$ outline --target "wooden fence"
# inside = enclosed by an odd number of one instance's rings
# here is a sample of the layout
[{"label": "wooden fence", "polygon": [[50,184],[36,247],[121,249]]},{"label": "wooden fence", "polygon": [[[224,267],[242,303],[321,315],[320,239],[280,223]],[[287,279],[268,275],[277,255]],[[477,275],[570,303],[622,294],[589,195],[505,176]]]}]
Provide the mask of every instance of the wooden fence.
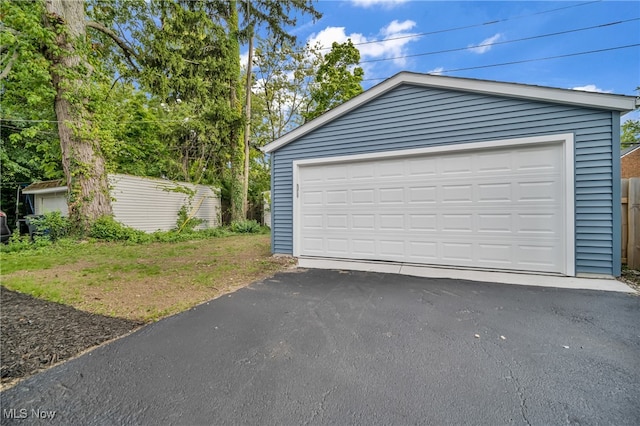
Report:
[{"label": "wooden fence", "polygon": [[629,179],[622,179],[621,184],[621,196],[622,207],[621,211],[622,217],[622,236],[621,240],[622,246],[622,263],[626,263],[629,268],[640,270],[640,178],[631,178]]}]

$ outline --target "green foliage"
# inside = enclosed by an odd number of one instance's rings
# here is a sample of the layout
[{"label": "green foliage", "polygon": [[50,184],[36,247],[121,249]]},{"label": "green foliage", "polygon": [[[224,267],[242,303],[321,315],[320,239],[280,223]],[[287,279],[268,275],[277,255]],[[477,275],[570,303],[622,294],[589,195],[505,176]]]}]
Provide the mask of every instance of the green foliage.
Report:
[{"label": "green foliage", "polygon": [[626,148],[634,144],[640,143],[640,120],[628,120],[623,123],[622,127],[621,142],[621,147]]},{"label": "green foliage", "polygon": [[315,75],[315,85],[311,92],[312,104],[310,110],[304,115],[307,121],[317,117],[363,92],[361,85],[364,75],[363,69],[357,66],[360,60],[360,53],[349,38],[344,44],[333,42],[331,51],[324,56]]},{"label": "green foliage", "polygon": [[259,233],[263,231],[262,227],[258,223],[257,221],[253,220],[242,220],[238,221],[231,222],[230,228],[232,232],[237,233]]},{"label": "green foliage", "polygon": [[36,235],[33,239],[27,235],[20,235],[16,231],[9,240],[7,244],[0,245],[0,251],[9,253],[16,252],[38,250],[52,245],[52,241],[48,238]]},{"label": "green foliage", "polygon": [[103,216],[94,222],[89,232],[89,236],[100,240],[111,241],[123,241],[135,243],[150,241],[149,235],[142,231],[131,228],[118,222],[111,216]]},{"label": "green foliage", "polygon": [[40,217],[31,218],[30,222],[34,224],[37,230],[37,234],[43,238],[48,239],[52,241],[56,241],[68,235],[71,227],[70,224],[69,219],[61,215],[60,211],[55,211],[51,212],[48,212]]},{"label": "green foliage", "polygon": [[189,203],[182,206],[181,207],[178,212],[178,216],[176,224],[177,228],[177,233],[186,232],[193,232],[196,227],[206,222],[205,220],[200,218],[194,217],[191,213],[192,209],[190,201]]},{"label": "green foliage", "polygon": [[[249,197],[254,203],[269,186],[269,167],[264,155],[255,149],[302,123],[300,111],[307,106],[306,88],[312,74],[309,57],[293,48],[295,38],[290,30],[302,15],[320,18],[311,0],[265,1],[103,0],[88,0],[84,9],[87,35],[69,41],[81,65],[64,70],[52,65],[52,59],[60,58],[66,46],[57,44],[57,37],[66,34],[66,24],[47,17],[44,1],[0,1],[0,39],[2,84],[0,132],[1,193],[3,206],[15,205],[16,184],[64,177],[56,113],[53,107],[56,96],[52,73],[66,81],[58,94],[72,103],[73,136],[94,146],[97,156],[105,156],[107,171],[219,185],[226,180],[228,190],[225,196],[233,201],[235,218],[241,217],[243,158],[242,145],[243,111],[241,103],[239,48],[255,31],[269,35],[270,45],[263,48],[265,52],[285,52],[284,56],[271,56],[271,70],[285,70],[268,90],[254,99],[254,105],[262,105],[250,119],[259,128],[251,134]],[[96,170],[91,161],[82,161],[74,157],[70,162],[72,177],[84,176]],[[88,198],[74,197],[78,191],[73,181],[71,201],[86,206],[105,191],[97,191]],[[276,117],[274,105],[284,114],[291,102],[287,90],[296,90],[293,115]],[[296,76],[288,81],[289,70]]]}]

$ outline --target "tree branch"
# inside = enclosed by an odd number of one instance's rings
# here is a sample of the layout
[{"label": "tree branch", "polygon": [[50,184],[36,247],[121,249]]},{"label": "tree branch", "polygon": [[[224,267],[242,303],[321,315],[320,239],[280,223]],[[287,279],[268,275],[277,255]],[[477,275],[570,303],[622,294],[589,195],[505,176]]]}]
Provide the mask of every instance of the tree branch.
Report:
[{"label": "tree branch", "polygon": [[133,67],[136,72],[140,72],[138,68],[135,64],[132,58],[137,58],[138,55],[136,53],[127,43],[114,32],[110,29],[99,23],[94,21],[87,21],[86,24],[87,27],[95,29],[110,37],[123,51],[128,62]]},{"label": "tree branch", "polygon": [[0,80],[6,79],[13,65],[18,58],[19,56],[17,49],[13,52],[13,54],[7,64],[0,75]]}]

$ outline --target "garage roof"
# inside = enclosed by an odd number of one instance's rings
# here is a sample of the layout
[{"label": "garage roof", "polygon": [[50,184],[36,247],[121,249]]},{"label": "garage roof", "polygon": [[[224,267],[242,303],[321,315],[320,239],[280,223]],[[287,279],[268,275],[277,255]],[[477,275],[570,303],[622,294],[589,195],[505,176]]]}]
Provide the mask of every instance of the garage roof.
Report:
[{"label": "garage roof", "polygon": [[339,106],[329,111],[317,118],[301,126],[263,147],[262,151],[266,153],[272,152],[323,125],[339,117],[402,84],[418,85],[428,87],[511,97],[548,102],[573,105],[617,111],[624,113],[629,112],[639,106],[638,99],[632,96],[592,92],[504,82],[404,72],[401,72],[377,85]]}]

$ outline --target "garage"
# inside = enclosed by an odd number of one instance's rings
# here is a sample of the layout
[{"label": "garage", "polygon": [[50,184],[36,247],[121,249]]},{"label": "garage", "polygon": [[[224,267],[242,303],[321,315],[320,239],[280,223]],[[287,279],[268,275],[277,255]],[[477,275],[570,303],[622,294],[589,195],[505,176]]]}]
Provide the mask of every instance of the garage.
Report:
[{"label": "garage", "polygon": [[619,275],[620,237],[619,165],[613,160],[619,147],[619,113],[635,108],[634,97],[516,84],[407,73],[401,73],[263,148],[272,158],[272,251],[302,258],[333,259],[511,272],[554,274],[565,276],[586,275]]},{"label": "garage", "polygon": [[422,264],[560,273],[571,274],[567,241],[573,237],[565,235],[566,223],[573,216],[568,214],[572,193],[566,194],[567,182],[573,175],[565,170],[565,148],[572,151],[571,138],[566,134],[567,141],[560,138],[541,138],[534,143],[530,140],[460,146],[454,151],[437,152],[421,151],[387,153],[364,159],[349,157],[322,161],[312,160],[297,162],[296,197],[294,217],[299,225],[295,233],[294,255],[371,260],[395,261]]}]

